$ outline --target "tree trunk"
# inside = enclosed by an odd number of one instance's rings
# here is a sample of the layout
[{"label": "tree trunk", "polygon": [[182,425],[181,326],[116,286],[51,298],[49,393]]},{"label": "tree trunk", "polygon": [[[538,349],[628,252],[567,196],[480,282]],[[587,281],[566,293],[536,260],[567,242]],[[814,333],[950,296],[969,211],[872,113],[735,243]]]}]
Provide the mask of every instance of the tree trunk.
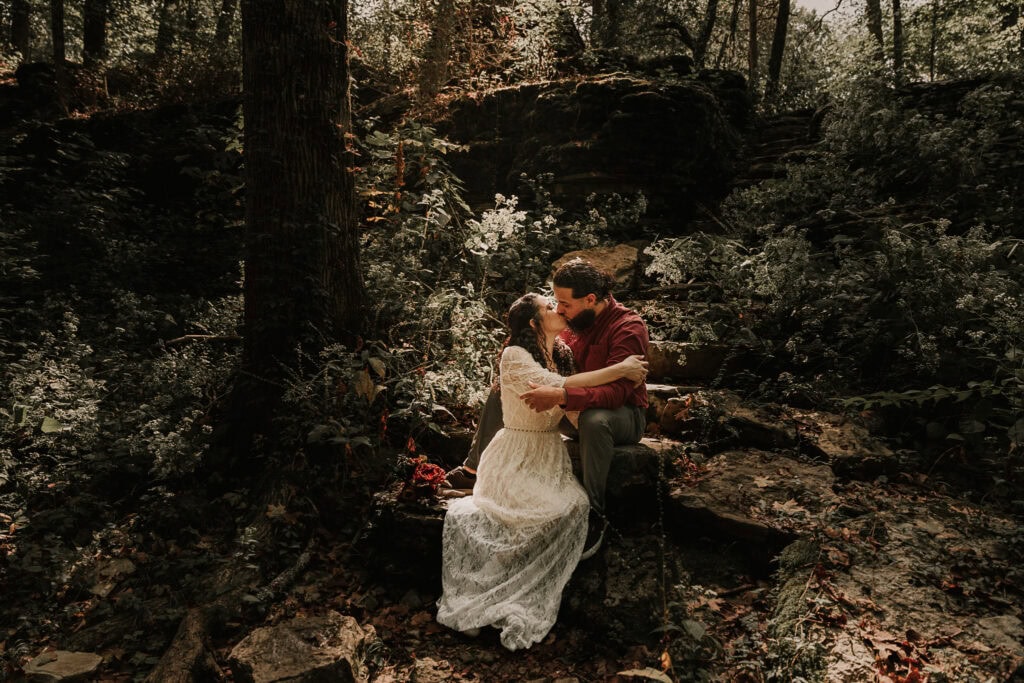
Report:
[{"label": "tree trunk", "polygon": [[621,42],[621,27],[623,10],[622,6],[623,0],[592,0],[591,4],[592,10],[592,18],[590,30],[591,42],[592,47],[608,49],[619,47]]},{"label": "tree trunk", "polygon": [[236,10],[238,4],[238,0],[221,0],[221,7],[217,19],[215,31],[215,44],[222,47],[230,38]]},{"label": "tree trunk", "polygon": [[20,54],[20,63],[26,63],[31,61],[31,42],[32,38],[31,25],[31,7],[28,0],[12,0],[10,9],[11,13],[11,44]]},{"label": "tree trunk", "polygon": [[244,141],[246,176],[246,237],[243,378],[249,378],[249,426],[258,431],[265,429],[274,413],[286,368],[297,368],[299,348],[313,353],[330,337],[353,343],[361,330],[364,293],[360,269],[354,192],[346,141],[351,128],[347,31],[347,0],[306,0],[289,4],[274,0],[242,0],[242,24]]},{"label": "tree trunk", "polygon": [[732,7],[729,24],[729,30],[727,36],[722,42],[715,63],[716,68],[720,68],[724,59],[727,46],[730,47],[730,63],[733,59],[734,55],[734,47],[736,43],[736,37],[738,28],[740,8],[742,0],[734,0]]},{"label": "tree trunk", "polygon": [[749,27],[748,50],[748,72],[749,88],[751,93],[756,93],[758,74],[758,56],[759,52],[758,41],[758,23],[757,0],[748,0],[748,23]]},{"label": "tree trunk", "polygon": [[938,28],[939,0],[933,0],[931,11],[931,20],[928,63],[929,65],[929,81],[935,81],[935,68],[938,39]]},{"label": "tree trunk", "polygon": [[904,79],[903,34],[901,0],[892,0],[893,18],[893,64],[895,80],[897,84],[902,83]]},{"label": "tree trunk", "polygon": [[161,8],[154,55],[156,63],[162,62],[168,57],[177,39],[180,0],[163,0]]},{"label": "tree trunk", "polygon": [[768,67],[768,79],[766,94],[769,98],[774,96],[778,89],[788,29],[790,6],[790,0],[779,0],[779,4]]},{"label": "tree trunk", "polygon": [[453,44],[456,32],[455,27],[456,16],[454,0],[440,0],[431,23],[432,31],[424,52],[423,66],[419,75],[419,95],[425,100],[431,100],[447,82],[451,73],[449,67],[452,58]]},{"label": "tree trunk", "polygon": [[52,55],[55,69],[58,74],[63,73],[66,57],[65,26],[65,9],[63,0],[50,0],[50,7],[51,13]]},{"label": "tree trunk", "polygon": [[196,45],[199,43],[198,38],[200,26],[200,8],[197,0],[185,0],[184,25],[184,41],[189,44]]},{"label": "tree trunk", "polygon": [[718,0],[708,0],[704,20],[697,38],[693,56],[695,66],[698,70],[704,67],[708,46],[717,20],[718,8]]},{"label": "tree trunk", "polygon": [[880,0],[866,0],[866,13],[867,27],[876,44],[875,53],[878,63],[884,63],[884,42],[882,20],[882,12]]},{"label": "tree trunk", "polygon": [[83,43],[83,61],[86,66],[91,66],[105,58],[106,54],[106,39],[108,4],[108,0],[85,0],[84,8]]},{"label": "tree trunk", "polygon": [[65,11],[64,0],[50,0],[52,41],[54,69],[54,75],[57,103],[62,111],[67,115],[68,107],[65,93],[69,91],[66,64],[65,19]]}]

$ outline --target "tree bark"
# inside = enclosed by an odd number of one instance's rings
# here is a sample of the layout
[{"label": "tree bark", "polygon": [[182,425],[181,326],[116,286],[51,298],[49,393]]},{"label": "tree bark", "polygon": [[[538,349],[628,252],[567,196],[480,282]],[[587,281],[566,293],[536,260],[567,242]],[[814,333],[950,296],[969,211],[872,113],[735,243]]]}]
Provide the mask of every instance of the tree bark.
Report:
[{"label": "tree bark", "polygon": [[592,18],[590,30],[591,42],[592,47],[608,49],[619,47],[621,43],[621,27],[623,10],[622,5],[625,0],[592,0],[591,4],[592,10]]},{"label": "tree bark", "polygon": [[50,0],[50,12],[52,40],[52,52],[54,67],[54,75],[56,99],[57,104],[66,116],[68,112],[68,105],[66,95],[69,90],[68,76],[66,65],[65,18],[65,11],[64,0]]},{"label": "tree bark", "polygon": [[724,59],[726,48],[730,47],[730,62],[734,57],[734,52],[732,48],[736,45],[736,38],[739,22],[739,18],[740,8],[742,0],[734,0],[732,7],[729,24],[729,30],[727,36],[723,40],[718,53],[715,64],[716,68],[720,68]]},{"label": "tree bark", "polygon": [[83,15],[83,61],[86,66],[91,66],[106,57],[106,44],[108,0],[85,0]]},{"label": "tree bark", "polygon": [[177,39],[178,29],[180,0],[162,0],[154,53],[155,61],[159,63],[168,57]]},{"label": "tree bark", "polygon": [[217,19],[215,30],[215,41],[216,45],[224,45],[230,37],[238,2],[238,0],[221,0],[221,7]]},{"label": "tree bark", "polygon": [[876,60],[880,63],[884,62],[884,40],[883,33],[881,4],[880,0],[866,0],[866,15],[867,27],[876,44],[875,51]]},{"label": "tree bark", "polygon": [[705,63],[708,46],[717,20],[718,8],[718,0],[708,0],[704,18],[701,28],[696,40],[696,44],[693,57],[696,69],[702,69]]},{"label": "tree bark", "polygon": [[748,0],[748,24],[749,28],[748,47],[748,75],[749,87],[751,94],[756,92],[758,76],[758,56],[759,52],[758,41],[758,23],[757,0]]},{"label": "tree bark", "polygon": [[892,0],[893,18],[893,64],[895,80],[898,85],[904,81],[903,34],[901,0]]},{"label": "tree bark", "polygon": [[12,0],[10,9],[11,13],[11,44],[20,54],[21,63],[31,62],[31,42],[32,38],[31,25],[31,7],[28,0]]},{"label": "tree bark", "polygon": [[419,93],[426,100],[432,99],[447,82],[451,73],[449,67],[452,57],[453,45],[455,37],[455,9],[454,0],[440,0],[431,22],[432,32],[424,52],[423,66],[419,75]]},{"label": "tree bark", "polygon": [[329,338],[355,343],[362,326],[364,292],[360,269],[357,224],[350,156],[346,146],[351,123],[347,37],[347,0],[305,0],[288,4],[274,0],[242,0],[243,100],[246,183],[246,240],[243,375],[252,379],[250,423],[259,430],[268,424],[279,399],[285,369],[298,367],[298,349],[313,353]]},{"label": "tree bark", "polygon": [[766,91],[767,97],[772,97],[777,93],[783,59],[788,28],[790,8],[790,0],[779,0],[779,4],[768,67],[768,81]]},{"label": "tree bark", "polygon": [[59,76],[63,71],[66,58],[65,25],[65,13],[64,0],[50,0],[51,17],[52,55],[55,69]]}]

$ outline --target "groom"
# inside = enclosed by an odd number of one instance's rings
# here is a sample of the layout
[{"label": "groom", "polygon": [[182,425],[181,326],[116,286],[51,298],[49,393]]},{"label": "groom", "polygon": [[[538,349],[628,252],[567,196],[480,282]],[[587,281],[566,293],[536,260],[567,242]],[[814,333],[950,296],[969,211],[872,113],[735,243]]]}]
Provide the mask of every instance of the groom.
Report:
[{"label": "groom", "polygon": [[[529,407],[539,412],[559,405],[567,411],[581,411],[578,430],[562,420],[562,432],[579,440],[584,486],[590,499],[591,519],[582,559],[592,557],[602,543],[607,521],[604,515],[606,482],[615,446],[637,443],[645,431],[648,400],[645,383],[636,384],[624,378],[609,384],[588,388],[567,388],[535,386],[520,396]],[[561,336],[572,350],[577,372],[596,370],[616,363],[631,355],[647,356],[649,338],[646,326],[638,315],[617,302],[611,294],[612,278],[588,262],[577,258],[561,266],[553,275],[553,287],[558,313],[566,319],[568,327]],[[486,402],[467,458],[462,465],[450,471],[445,480],[445,486],[454,489],[472,489],[480,455],[502,425],[501,403],[498,391],[492,391]]]}]

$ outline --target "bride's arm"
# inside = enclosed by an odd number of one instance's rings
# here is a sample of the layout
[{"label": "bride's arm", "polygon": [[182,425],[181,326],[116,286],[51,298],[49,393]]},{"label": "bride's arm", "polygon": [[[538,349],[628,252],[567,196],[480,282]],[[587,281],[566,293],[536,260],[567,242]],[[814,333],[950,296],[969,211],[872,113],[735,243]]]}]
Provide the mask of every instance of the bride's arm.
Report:
[{"label": "bride's arm", "polygon": [[644,360],[642,355],[631,355],[619,363],[597,370],[574,374],[565,379],[563,387],[592,387],[610,383],[626,377],[637,384],[646,378],[648,362]]}]

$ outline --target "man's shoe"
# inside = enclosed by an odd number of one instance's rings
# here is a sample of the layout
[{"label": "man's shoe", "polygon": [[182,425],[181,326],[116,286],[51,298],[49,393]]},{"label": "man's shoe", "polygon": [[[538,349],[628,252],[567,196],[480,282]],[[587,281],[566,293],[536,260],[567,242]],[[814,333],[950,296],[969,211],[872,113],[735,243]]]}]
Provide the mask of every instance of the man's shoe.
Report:
[{"label": "man's shoe", "polygon": [[458,490],[472,490],[476,480],[476,474],[467,470],[464,466],[458,466],[447,473],[442,486],[446,488]]},{"label": "man's shoe", "polygon": [[580,557],[580,561],[588,560],[595,555],[602,545],[605,533],[608,525],[607,520],[592,515],[588,523],[587,536],[584,545],[584,549]]}]

